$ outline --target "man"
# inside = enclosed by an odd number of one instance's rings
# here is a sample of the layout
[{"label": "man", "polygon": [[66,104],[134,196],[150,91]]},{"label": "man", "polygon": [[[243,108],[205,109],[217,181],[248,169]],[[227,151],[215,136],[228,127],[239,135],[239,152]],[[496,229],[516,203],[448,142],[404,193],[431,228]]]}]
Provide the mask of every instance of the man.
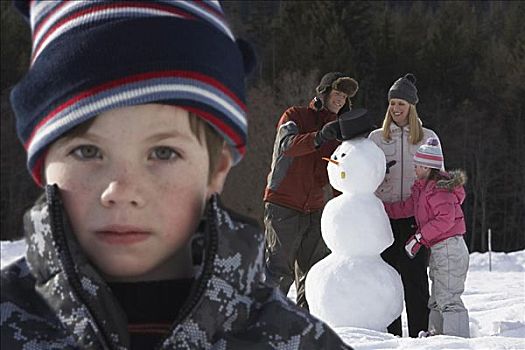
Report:
[{"label": "man", "polygon": [[271,169],[264,195],[265,207],[264,217],[266,240],[266,283],[277,286],[286,294],[294,278],[297,289],[297,305],[308,308],[305,296],[304,284],[307,272],[317,262],[326,256],[329,252],[322,239],[320,229],[320,220],[325,201],[323,188],[328,184],[326,163],[321,157],[329,157],[340,143],[336,139],[340,132],[337,116],[351,107],[350,98],[354,96],[358,89],[358,82],[340,72],[330,72],[323,76],[319,85],[316,89],[316,96],[307,107],[294,106],[286,110],[278,122]]}]

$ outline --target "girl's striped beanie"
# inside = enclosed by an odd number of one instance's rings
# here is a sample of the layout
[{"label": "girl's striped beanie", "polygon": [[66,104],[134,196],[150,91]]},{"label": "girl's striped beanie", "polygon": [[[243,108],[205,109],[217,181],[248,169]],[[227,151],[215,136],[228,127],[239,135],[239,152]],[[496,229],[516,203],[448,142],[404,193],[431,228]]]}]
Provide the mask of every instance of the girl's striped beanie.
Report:
[{"label": "girl's striped beanie", "polygon": [[443,169],[444,159],[441,147],[440,147],[438,139],[434,138],[429,138],[426,142],[426,144],[420,146],[416,152],[414,156],[414,164],[431,168],[438,169]]},{"label": "girl's striped beanie", "polygon": [[218,0],[189,1],[166,0],[162,1],[115,1],[101,0],[79,1],[31,1],[15,1],[15,5],[30,23],[32,35],[32,55],[29,71],[11,92],[11,103],[16,116],[17,132],[28,154],[27,164],[35,181],[41,186],[42,166],[48,146],[74,127],[108,110],[133,105],[152,103],[172,104],[192,112],[205,120],[222,135],[230,146],[236,164],[245,152],[247,133],[245,75],[255,66],[255,56],[249,43],[234,38]]}]

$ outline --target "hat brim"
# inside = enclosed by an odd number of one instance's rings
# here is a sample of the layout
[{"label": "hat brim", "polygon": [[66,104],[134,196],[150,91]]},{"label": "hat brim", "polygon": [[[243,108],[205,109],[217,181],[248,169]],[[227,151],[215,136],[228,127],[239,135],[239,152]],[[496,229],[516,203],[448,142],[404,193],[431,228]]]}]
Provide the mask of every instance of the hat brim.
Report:
[{"label": "hat brim", "polygon": [[364,136],[377,128],[375,124],[372,121],[369,115],[367,110],[363,108],[357,108],[341,114],[339,121],[341,132],[341,136],[339,141],[343,141],[350,140],[355,138]]}]

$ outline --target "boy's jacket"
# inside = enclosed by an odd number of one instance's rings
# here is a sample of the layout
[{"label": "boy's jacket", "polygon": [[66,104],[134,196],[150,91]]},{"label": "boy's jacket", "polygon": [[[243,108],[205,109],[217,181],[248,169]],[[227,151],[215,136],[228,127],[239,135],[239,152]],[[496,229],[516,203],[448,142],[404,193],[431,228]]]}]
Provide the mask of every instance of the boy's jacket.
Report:
[{"label": "boy's jacket", "polygon": [[[25,216],[25,231],[28,248],[26,256],[1,270],[1,349],[126,349],[130,348],[126,318],[108,286],[81,251],[72,233],[63,209],[57,187],[47,186],[46,193]],[[202,261],[195,284],[167,338],[159,345],[157,349],[349,349],[330,328],[304,310],[297,307],[280,292],[264,285],[261,281],[263,270],[263,233],[255,226],[241,220],[221,207],[215,195],[209,202],[203,232],[205,239]]]}]

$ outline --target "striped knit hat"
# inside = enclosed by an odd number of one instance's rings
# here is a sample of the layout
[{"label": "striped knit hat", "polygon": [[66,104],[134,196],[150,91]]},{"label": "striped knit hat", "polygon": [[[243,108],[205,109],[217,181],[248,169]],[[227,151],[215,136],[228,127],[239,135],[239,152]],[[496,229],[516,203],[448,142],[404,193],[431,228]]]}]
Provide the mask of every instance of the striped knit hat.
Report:
[{"label": "striped knit hat", "polygon": [[245,152],[247,129],[244,77],[255,64],[255,55],[249,44],[234,37],[226,21],[220,4],[215,0],[192,1],[165,0],[161,1],[115,1],[101,0],[79,1],[15,1],[16,6],[29,21],[32,33],[32,55],[30,67],[26,75],[11,92],[11,103],[16,116],[17,132],[28,154],[27,164],[35,181],[41,186],[42,166],[48,146],[74,127],[108,110],[137,104],[158,103],[176,105],[201,117],[223,136],[231,147],[234,163],[239,162]]},{"label": "striped knit hat", "polygon": [[414,156],[414,164],[431,168],[438,169],[442,169],[443,167],[444,160],[441,148],[438,139],[434,138],[429,138],[426,142],[426,144],[420,146]]}]

